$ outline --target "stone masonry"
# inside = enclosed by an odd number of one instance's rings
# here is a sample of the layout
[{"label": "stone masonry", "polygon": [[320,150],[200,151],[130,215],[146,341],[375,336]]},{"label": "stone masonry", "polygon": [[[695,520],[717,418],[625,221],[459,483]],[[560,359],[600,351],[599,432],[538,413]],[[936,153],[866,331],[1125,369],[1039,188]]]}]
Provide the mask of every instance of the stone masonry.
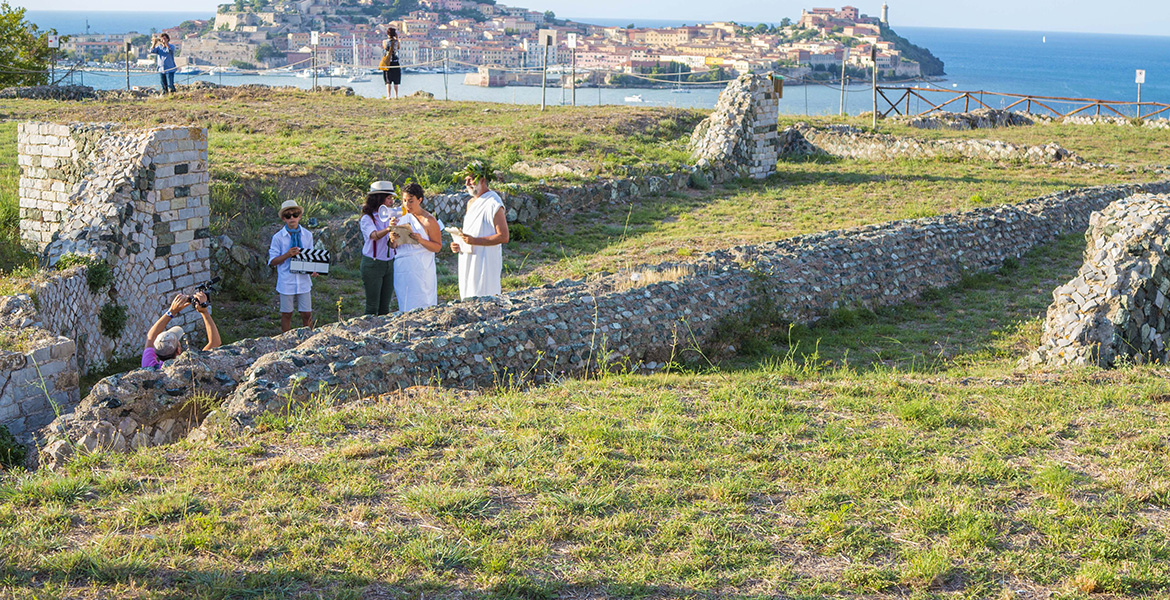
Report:
[{"label": "stone masonry", "polygon": [[1053,291],[1053,302],[1048,309],[1041,346],[1024,361],[1032,365],[1091,365],[1110,367],[1123,360],[1167,362],[1170,347],[1170,195],[1136,195],[1116,201],[1092,216],[1086,237],[1085,261],[1075,278]]},{"label": "stone masonry", "polygon": [[[126,129],[114,124],[56,124],[23,122],[18,129],[21,235],[24,245],[41,255],[45,265],[52,266],[65,254],[87,255],[108,262],[114,282],[95,298],[88,298],[80,282],[58,277],[40,285],[37,293],[43,325],[52,332],[77,341],[77,362],[83,373],[114,358],[140,353],[143,334],[177,293],[209,279],[209,185],[206,130],[192,127],[162,127],[145,130]],[[126,318],[120,334],[112,338],[102,333],[96,315],[107,303],[122,308]],[[187,313],[178,324],[193,328],[198,319]]]},{"label": "stone masonry", "polygon": [[[1059,234],[1083,230],[1092,211],[1137,192],[1170,192],[1170,182],[1143,186],[1109,186],[1053,194],[1017,204],[798,237],[772,243],[713,252],[679,270],[677,278],[638,286],[627,272],[584,282],[567,281],[489,298],[457,302],[398,315],[359,318],[313,330],[298,329],[278,337],[238,342],[210,352],[188,352],[157,371],[138,370],[100,381],[74,413],[61,417],[44,430],[47,444],[46,464],[54,464],[78,447],[124,449],[169,442],[187,436],[202,437],[213,427],[248,428],[262,412],[283,410],[315,393],[374,394],[426,382],[452,386],[480,386],[513,379],[537,380],[619,361],[637,369],[657,369],[693,340],[703,341],[723,318],[734,318],[762,300],[770,300],[782,318],[809,323],[838,307],[873,307],[905,303],[928,289],[954,284],[964,273],[990,270]],[[219,399],[201,427],[191,401],[196,391]]]},{"label": "stone masonry", "polygon": [[66,337],[53,335],[36,324],[36,309],[30,295],[0,297],[0,424],[4,424],[13,434],[20,436],[40,428],[52,421],[57,415],[71,410],[79,401],[78,378],[74,342]]},{"label": "stone masonry", "polygon": [[[785,141],[784,154],[806,154],[810,146],[814,151],[840,158],[875,161],[911,158],[953,157],[980,160],[1014,160],[1037,162],[1081,164],[1081,159],[1071,152],[1054,143],[1041,146],[1025,146],[994,140],[943,139],[927,140],[872,133],[850,126],[842,125],[819,128],[799,123],[782,135]],[[799,139],[800,144],[793,145]]]},{"label": "stone masonry", "polygon": [[[30,281],[30,295],[0,298],[0,339],[11,340],[0,349],[0,423],[16,431],[38,427],[58,413],[71,411],[78,400],[78,377],[115,359],[139,354],[145,332],[179,290],[187,290],[209,278],[207,141],[205,129],[185,127],[163,127],[146,130],[124,129],[117,125],[24,123],[18,127],[20,228],[22,242],[51,268],[66,254],[83,255],[109,266],[109,282],[91,285],[89,266],[44,272]],[[198,322],[193,312],[175,321],[191,330]]]},{"label": "stone masonry", "polygon": [[758,75],[746,74],[728,84],[721,94],[713,113],[696,127],[690,140],[691,158],[700,169],[763,180],[775,171],[778,158],[780,141],[777,129],[779,106],[779,95],[774,89],[771,74]]}]

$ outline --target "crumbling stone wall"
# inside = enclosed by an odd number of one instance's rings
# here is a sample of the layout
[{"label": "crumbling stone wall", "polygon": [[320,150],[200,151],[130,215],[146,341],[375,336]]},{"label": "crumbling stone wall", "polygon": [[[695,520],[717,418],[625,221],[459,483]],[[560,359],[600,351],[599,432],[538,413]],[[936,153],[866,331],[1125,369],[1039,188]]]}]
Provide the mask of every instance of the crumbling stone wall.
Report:
[{"label": "crumbling stone wall", "polygon": [[[78,377],[117,358],[139,354],[146,330],[168,306],[171,295],[209,279],[209,200],[206,131],[200,128],[166,127],[138,131],[110,124],[57,124],[23,123],[18,127],[20,231],[22,241],[50,269],[31,280],[29,302],[16,297],[0,297],[0,336],[20,341],[0,358],[0,380],[10,384],[0,389],[0,423],[17,430],[40,425],[46,402],[59,412],[70,412],[78,400]],[[64,270],[52,269],[68,253],[89,257],[97,267],[77,266]],[[185,314],[175,321],[191,330],[198,322],[195,314]]]},{"label": "crumbling stone wall", "polygon": [[60,414],[71,410],[79,401],[78,375],[73,341],[62,336],[55,336],[36,324],[36,310],[31,297],[27,293],[16,296],[0,297],[0,424],[4,424],[12,434],[19,436],[43,427]]},{"label": "crumbling stone wall", "polygon": [[691,157],[697,167],[714,172],[763,179],[774,172],[779,155],[779,137],[777,129],[779,94],[775,91],[771,75],[744,74],[728,85],[720,96],[713,113],[695,128],[690,141]]},{"label": "crumbling stone wall", "polygon": [[[808,154],[810,147],[813,152],[825,153],[839,158],[876,161],[912,158],[954,157],[981,160],[1017,160],[1031,162],[1059,162],[1079,164],[1083,161],[1073,153],[1054,143],[1041,146],[1025,146],[993,140],[977,140],[955,139],[927,140],[872,133],[848,125],[813,127],[803,123],[799,123],[789,130],[784,131],[785,154]],[[793,148],[792,144],[797,140],[797,133],[807,146],[801,145]]]},{"label": "crumbling stone wall", "polygon": [[[140,352],[143,334],[164,309],[175,291],[188,289],[210,278],[209,217],[210,209],[206,130],[192,127],[162,127],[145,130],[128,129],[114,124],[56,124],[31,122],[18,127],[21,233],[22,242],[52,267],[65,254],[88,255],[109,264],[113,282],[92,294],[83,275],[52,277],[36,286],[41,324],[50,331],[77,341],[77,362],[83,373],[114,358]],[[116,336],[102,331],[100,313],[108,304],[126,316]],[[198,319],[187,313],[176,323],[192,328]]]},{"label": "crumbling stone wall", "polygon": [[1092,215],[1086,237],[1085,261],[1074,279],[1054,290],[1052,303],[1048,309],[1041,346],[1028,357],[1027,364],[1052,366],[1081,365],[1113,366],[1120,360],[1167,362],[1170,341],[1170,195],[1135,195],[1115,202]]},{"label": "crumbling stone wall", "polygon": [[512,376],[540,381],[545,375],[579,371],[607,361],[625,362],[634,368],[656,369],[693,340],[706,340],[721,319],[741,314],[755,303],[768,298],[782,317],[808,323],[841,306],[872,307],[905,303],[925,290],[956,283],[965,272],[989,270],[1060,234],[1083,229],[1092,211],[1139,191],[1170,192],[1170,183],[1146,186],[1108,186],[1049,195],[1018,204],[798,237],[777,242],[713,252],[679,270],[676,278],[639,287],[626,272],[586,282],[568,281],[491,298],[456,302],[399,315],[353,319],[312,331],[298,329],[278,337],[236,343],[208,353],[190,352],[158,371],[136,371],[100,381],[74,414],[57,420],[47,428],[49,464],[68,455],[74,447],[123,449],[205,434],[205,429],[188,430],[197,420],[175,418],[194,410],[187,404],[196,390],[218,398],[219,407],[206,418],[202,427],[248,427],[265,411],[280,410],[321,390],[373,394],[431,381],[453,386],[489,385]]},{"label": "crumbling stone wall", "polygon": [[925,115],[895,118],[902,121],[911,127],[922,129],[939,129],[962,130],[982,129],[1033,125],[1034,121],[1024,114],[1006,110],[992,109],[980,109],[964,113],[942,112],[936,112]]}]

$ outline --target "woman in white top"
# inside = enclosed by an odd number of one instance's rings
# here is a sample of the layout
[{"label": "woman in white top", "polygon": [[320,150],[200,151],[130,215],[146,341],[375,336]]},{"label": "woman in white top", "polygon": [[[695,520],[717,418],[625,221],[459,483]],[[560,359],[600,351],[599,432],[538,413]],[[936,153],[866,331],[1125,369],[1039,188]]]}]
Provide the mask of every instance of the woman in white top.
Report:
[{"label": "woman in white top", "polygon": [[[391,232],[396,220],[388,214],[395,212],[397,198],[393,183],[388,181],[376,181],[371,184],[359,221],[361,231],[364,242],[360,270],[366,297],[365,314],[383,315],[388,314],[394,276],[395,247]],[[385,206],[390,210],[380,210]]]},{"label": "woman in white top", "polygon": [[452,251],[458,253],[459,285],[461,298],[497,295],[501,294],[502,244],[509,242],[509,234],[503,202],[497,193],[487,188],[492,175],[491,167],[480,161],[474,161],[463,170],[466,191],[470,194],[461,233],[451,245]]},{"label": "woman in white top", "polygon": [[399,226],[411,226],[412,232],[409,237],[417,244],[399,240],[393,273],[395,294],[397,298],[399,311],[404,312],[437,304],[437,284],[435,255],[442,247],[440,238],[442,225],[438,219],[422,208],[421,204],[424,194],[423,188],[418,183],[410,183],[403,192],[402,203],[403,214],[396,219]]}]

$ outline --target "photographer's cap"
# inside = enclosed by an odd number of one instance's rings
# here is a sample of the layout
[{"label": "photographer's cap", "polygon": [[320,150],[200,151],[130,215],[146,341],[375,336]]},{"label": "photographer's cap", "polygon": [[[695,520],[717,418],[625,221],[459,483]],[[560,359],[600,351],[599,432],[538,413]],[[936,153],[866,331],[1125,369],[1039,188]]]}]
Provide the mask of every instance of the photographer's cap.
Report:
[{"label": "photographer's cap", "polygon": [[372,182],[369,189],[369,193],[387,193],[392,195],[396,195],[394,182],[383,180]]},{"label": "photographer's cap", "polygon": [[173,356],[177,354],[180,348],[182,337],[186,334],[181,326],[172,326],[156,337],[154,343],[154,347],[158,356]]},{"label": "photographer's cap", "polygon": [[303,212],[303,209],[298,205],[296,201],[291,199],[283,202],[280,207],[278,214],[283,216],[287,210],[294,209]]}]

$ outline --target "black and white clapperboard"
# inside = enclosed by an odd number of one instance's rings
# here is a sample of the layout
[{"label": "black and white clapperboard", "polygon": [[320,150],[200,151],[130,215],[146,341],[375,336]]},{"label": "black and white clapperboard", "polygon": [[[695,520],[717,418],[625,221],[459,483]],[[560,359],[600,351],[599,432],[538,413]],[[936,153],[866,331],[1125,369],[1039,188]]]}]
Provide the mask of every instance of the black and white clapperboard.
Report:
[{"label": "black and white clapperboard", "polygon": [[298,255],[289,259],[289,264],[290,272],[295,273],[312,273],[329,274],[330,256],[328,250],[303,249]]}]

